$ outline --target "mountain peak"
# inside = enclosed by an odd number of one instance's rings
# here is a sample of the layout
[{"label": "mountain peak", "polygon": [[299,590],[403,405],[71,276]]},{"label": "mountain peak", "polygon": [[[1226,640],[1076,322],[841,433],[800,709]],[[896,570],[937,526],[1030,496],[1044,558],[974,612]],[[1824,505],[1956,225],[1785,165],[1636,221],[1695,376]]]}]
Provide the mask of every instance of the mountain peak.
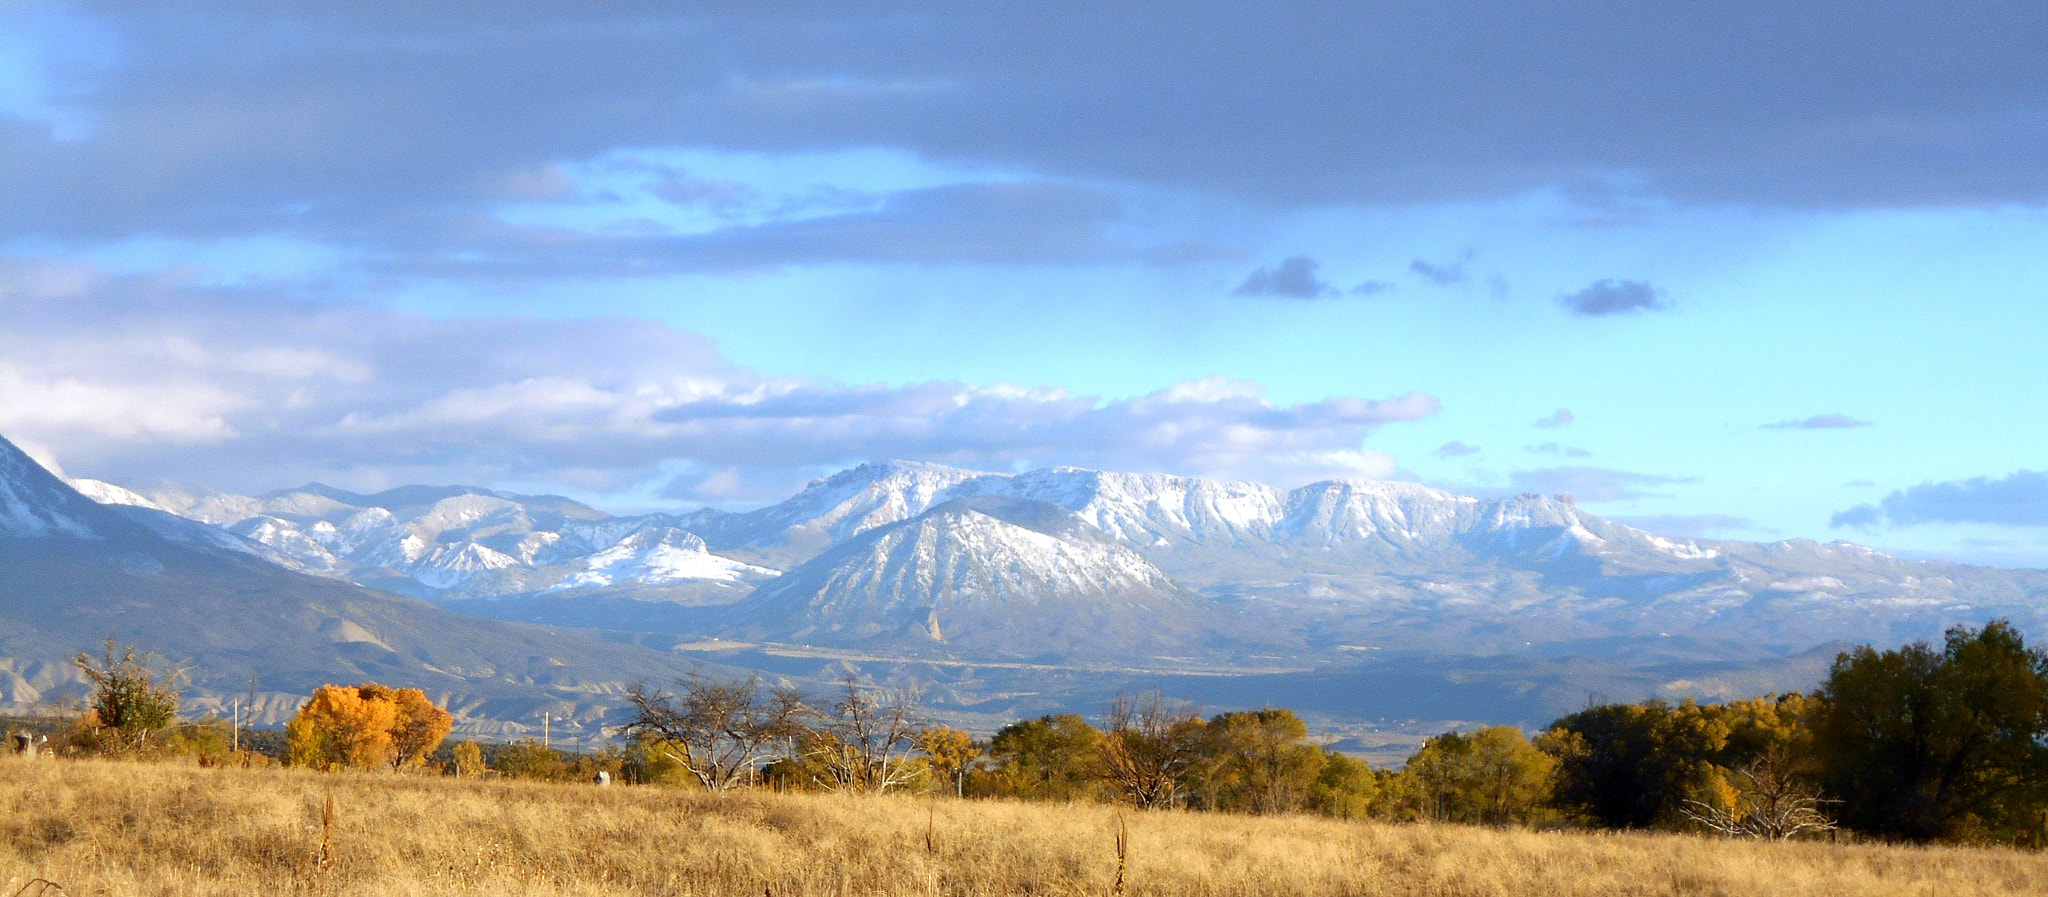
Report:
[{"label": "mountain peak", "polygon": [[0,536],[21,538],[64,537],[97,540],[105,535],[92,521],[107,516],[105,510],[70,486],[7,439],[0,438]]}]

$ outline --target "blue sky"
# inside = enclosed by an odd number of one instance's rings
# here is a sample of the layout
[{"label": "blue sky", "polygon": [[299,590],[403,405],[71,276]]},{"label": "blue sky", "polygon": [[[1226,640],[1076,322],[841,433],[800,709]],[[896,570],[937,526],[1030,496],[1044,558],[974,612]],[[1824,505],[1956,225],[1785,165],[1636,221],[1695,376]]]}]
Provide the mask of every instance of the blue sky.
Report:
[{"label": "blue sky", "polygon": [[2048,566],[2044,374],[2048,327],[2048,11],[2016,2],[1872,15],[1866,5],[1653,10],[1632,4],[1350,5],[707,6],[689,9],[498,4],[491,12],[433,3],[225,6],[0,4],[0,402],[0,431],[74,474],[257,490],[317,479],[363,489],[423,480],[566,492],[615,509],[768,502],[841,465],[888,455],[999,469],[1068,464],[1259,479],[1290,486],[1329,476],[1399,477],[1468,492],[1571,492],[1595,511],[1676,535],[1855,540],[1911,555]]}]

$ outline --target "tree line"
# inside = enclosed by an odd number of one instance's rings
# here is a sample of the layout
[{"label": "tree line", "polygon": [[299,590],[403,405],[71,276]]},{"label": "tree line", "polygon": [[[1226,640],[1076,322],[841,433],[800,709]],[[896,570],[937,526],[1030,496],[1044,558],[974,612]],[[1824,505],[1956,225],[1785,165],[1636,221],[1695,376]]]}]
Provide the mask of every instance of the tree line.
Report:
[{"label": "tree line", "polygon": [[1281,707],[1203,716],[1194,705],[1155,693],[1118,696],[1095,722],[1073,713],[1014,722],[984,741],[955,730],[917,725],[910,704],[870,699],[849,679],[844,696],[822,715],[791,690],[763,689],[758,681],[685,680],[676,695],[636,688],[627,733],[643,756],[660,756],[709,789],[757,786],[859,790],[916,787],[969,797],[1112,801],[1139,807],[1262,813],[1310,812],[1352,818],[1479,824],[1699,831],[1738,837],[1785,839],[1838,832],[1910,842],[1963,841],[2048,846],[2048,652],[2029,647],[2011,623],[1997,620],[1981,628],[1953,627],[1940,643],[1919,642],[1888,651],[1863,646],[1838,655],[1817,691],[1715,703],[1650,701],[1594,705],[1558,719],[1531,738],[1517,727],[1495,726],[1433,736],[1397,770],[1378,769],[1313,742],[1299,716]]},{"label": "tree line", "polygon": [[[421,769],[453,774],[589,780],[599,770],[621,781],[724,790],[933,791],[968,798],[1119,802],[1133,807],[1517,826],[1679,830],[1776,840],[1844,831],[1887,840],[1996,842],[2048,846],[2048,652],[2029,647],[2010,623],[1996,621],[1893,650],[1862,647],[1838,655],[1817,691],[1716,703],[1649,701],[1595,705],[1560,718],[1532,737],[1517,727],[1493,726],[1432,736],[1398,769],[1380,769],[1315,743],[1301,717],[1280,707],[1203,715],[1196,706],[1155,692],[1116,697],[1094,722],[1075,713],[1012,722],[986,739],[927,721],[914,690],[875,688],[850,676],[823,698],[752,678],[685,677],[668,688],[632,687],[621,742],[595,754],[565,754],[535,743],[443,745],[452,720],[417,690],[368,684],[322,687],[287,726],[280,759],[307,767]],[[95,690],[62,743],[73,752],[221,754],[218,723],[178,724],[176,690],[135,655],[110,645],[103,656],[76,658]]]}]

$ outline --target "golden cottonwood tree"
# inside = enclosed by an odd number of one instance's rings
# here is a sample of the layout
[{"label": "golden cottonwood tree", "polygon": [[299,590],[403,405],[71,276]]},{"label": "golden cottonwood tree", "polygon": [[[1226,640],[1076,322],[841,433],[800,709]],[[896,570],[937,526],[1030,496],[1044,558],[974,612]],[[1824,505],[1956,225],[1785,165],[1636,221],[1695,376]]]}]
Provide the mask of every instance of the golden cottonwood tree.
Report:
[{"label": "golden cottonwood tree", "polygon": [[461,777],[475,777],[488,771],[479,745],[472,741],[462,741],[454,746],[453,754],[456,774]]},{"label": "golden cottonwood tree", "polygon": [[966,772],[985,752],[984,746],[976,742],[968,732],[944,727],[934,727],[925,730],[917,737],[917,748],[925,754],[932,769],[953,784],[956,796],[964,796]]},{"label": "golden cottonwood tree", "polygon": [[452,729],[452,715],[435,704],[418,688],[392,689],[371,682],[358,688],[366,699],[390,701],[395,707],[395,718],[391,731],[393,751],[390,761],[394,768],[423,765]]},{"label": "golden cottonwood tree", "polygon": [[358,686],[323,685],[287,725],[290,763],[319,769],[397,767],[422,763],[452,728],[452,716],[434,704],[418,689],[392,689],[373,682]]}]

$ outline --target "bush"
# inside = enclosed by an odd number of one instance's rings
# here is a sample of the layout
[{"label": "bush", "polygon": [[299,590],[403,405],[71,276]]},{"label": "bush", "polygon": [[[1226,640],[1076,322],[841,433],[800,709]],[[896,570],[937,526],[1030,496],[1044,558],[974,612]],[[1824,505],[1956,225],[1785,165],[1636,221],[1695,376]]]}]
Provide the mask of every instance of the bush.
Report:
[{"label": "bush", "polygon": [[112,638],[105,643],[103,658],[97,659],[82,651],[72,661],[92,685],[85,712],[70,740],[72,749],[94,753],[146,752],[150,734],[175,724],[180,700],[174,682],[180,677],[175,671],[161,675],[150,666],[148,655],[131,646],[118,647]]}]

